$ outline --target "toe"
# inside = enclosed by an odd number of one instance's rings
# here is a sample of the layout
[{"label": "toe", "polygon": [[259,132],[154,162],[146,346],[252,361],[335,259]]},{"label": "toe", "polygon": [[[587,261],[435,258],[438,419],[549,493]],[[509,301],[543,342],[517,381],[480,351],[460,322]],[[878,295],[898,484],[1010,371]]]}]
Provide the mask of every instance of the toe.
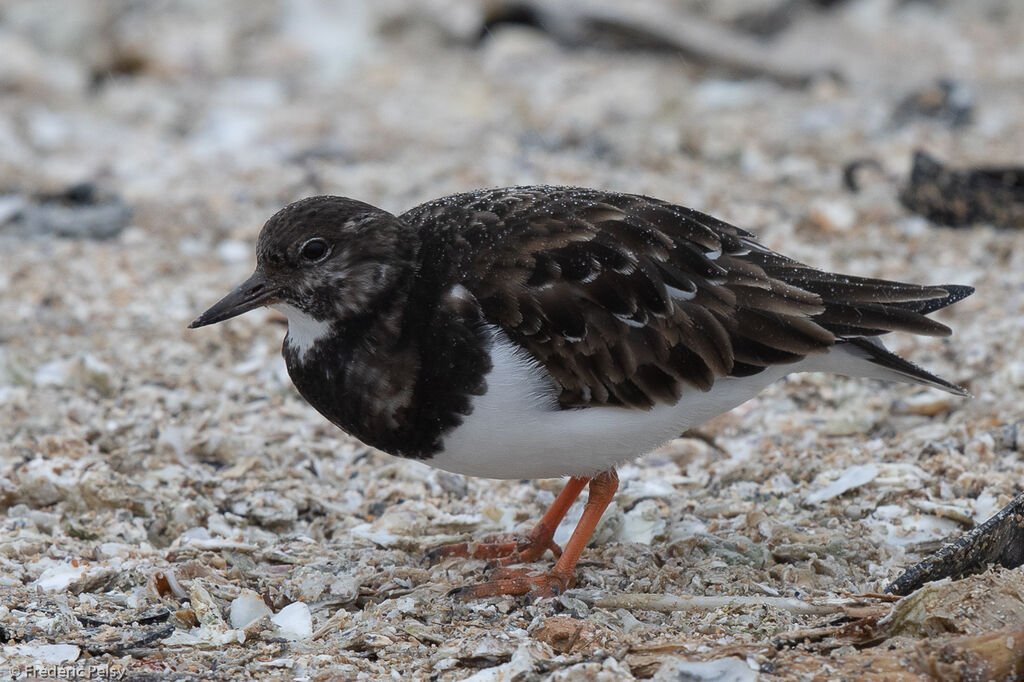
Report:
[{"label": "toe", "polygon": [[447,593],[453,598],[464,600],[506,595],[529,595],[532,600],[556,597],[574,584],[572,576],[554,572],[537,575],[526,575],[527,569],[499,569],[492,580],[480,584],[456,588]]},{"label": "toe", "polygon": [[441,546],[428,551],[424,554],[423,561],[426,565],[437,563],[449,557],[469,557],[469,547],[468,543],[456,543],[449,545]]}]

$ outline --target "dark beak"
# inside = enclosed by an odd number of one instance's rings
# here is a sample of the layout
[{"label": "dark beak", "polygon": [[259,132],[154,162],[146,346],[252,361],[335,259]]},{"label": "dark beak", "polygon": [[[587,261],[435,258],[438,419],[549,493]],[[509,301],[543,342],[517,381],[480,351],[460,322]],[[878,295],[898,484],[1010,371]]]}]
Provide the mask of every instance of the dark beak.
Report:
[{"label": "dark beak", "polygon": [[258,269],[251,277],[228,294],[189,324],[189,328],[196,328],[224,321],[242,314],[258,307],[269,305],[278,301],[276,288],[271,286],[263,274]]}]

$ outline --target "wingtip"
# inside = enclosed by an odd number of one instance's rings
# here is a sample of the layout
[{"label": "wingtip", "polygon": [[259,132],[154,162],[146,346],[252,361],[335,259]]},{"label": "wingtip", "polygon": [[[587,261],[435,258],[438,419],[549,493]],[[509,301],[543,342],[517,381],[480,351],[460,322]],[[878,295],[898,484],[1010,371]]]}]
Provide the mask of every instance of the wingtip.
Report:
[{"label": "wingtip", "polygon": [[861,338],[844,339],[843,349],[875,365],[885,371],[887,375],[862,374],[875,378],[902,381],[932,387],[960,397],[971,398],[972,394],[965,388],[932,373],[887,349],[878,338]]},{"label": "wingtip", "polygon": [[950,385],[941,387],[944,390],[959,397],[971,399],[976,397],[966,388],[957,384],[948,383]]},{"label": "wingtip", "polygon": [[939,287],[948,293],[945,302],[946,305],[950,305],[966,298],[976,292],[973,286],[964,285],[946,284]]}]

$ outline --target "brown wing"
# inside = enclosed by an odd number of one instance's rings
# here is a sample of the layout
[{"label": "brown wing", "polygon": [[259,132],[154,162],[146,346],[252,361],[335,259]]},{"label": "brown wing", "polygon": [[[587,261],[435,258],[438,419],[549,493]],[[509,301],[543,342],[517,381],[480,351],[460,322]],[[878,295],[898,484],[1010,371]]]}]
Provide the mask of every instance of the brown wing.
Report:
[{"label": "brown wing", "polygon": [[646,197],[573,188],[517,187],[449,196],[416,208],[404,215],[433,233],[429,243],[443,244],[453,259],[454,277],[479,301],[485,319],[503,329],[510,339],[526,348],[560,384],[562,405],[618,404],[639,407],[676,402],[687,385],[707,391],[718,377],[751,375],[770,365],[794,362],[809,354],[825,352],[841,337],[869,336],[895,330],[948,335],[946,327],[923,316],[957,295],[945,289],[842,276],[815,270],[764,248],[747,232],[699,212]]}]

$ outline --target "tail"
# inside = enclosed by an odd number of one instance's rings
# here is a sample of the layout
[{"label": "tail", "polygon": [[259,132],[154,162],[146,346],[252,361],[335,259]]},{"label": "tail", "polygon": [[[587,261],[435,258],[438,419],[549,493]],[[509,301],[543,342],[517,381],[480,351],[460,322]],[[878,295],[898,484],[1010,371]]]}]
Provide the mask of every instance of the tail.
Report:
[{"label": "tail", "polygon": [[946,284],[925,288],[944,292],[944,295],[934,298],[918,301],[908,301],[901,304],[922,314],[928,314],[958,302],[973,294],[975,290],[974,287],[962,285]]},{"label": "tail", "polygon": [[[901,331],[934,336],[947,336],[952,333],[948,327],[925,316],[962,300],[974,292],[973,287],[958,285],[924,286],[850,277],[842,277],[829,282],[822,280],[815,291],[821,296],[825,311],[812,319],[836,335],[837,342],[824,361],[810,356],[805,360],[812,369],[842,374],[926,385],[960,396],[970,396],[966,389],[933,374],[888,350],[877,337],[891,331]],[[801,288],[809,288],[805,282],[800,282]]]},{"label": "tail", "polygon": [[879,335],[894,331],[899,331],[932,336],[950,336],[951,330],[945,325],[925,316],[950,305],[973,293],[973,287],[957,285],[925,286],[873,279],[844,276],[828,276],[832,273],[824,273],[827,277],[819,280],[790,282],[801,288],[819,294],[825,311],[813,317],[814,321],[840,338],[853,338]]}]

